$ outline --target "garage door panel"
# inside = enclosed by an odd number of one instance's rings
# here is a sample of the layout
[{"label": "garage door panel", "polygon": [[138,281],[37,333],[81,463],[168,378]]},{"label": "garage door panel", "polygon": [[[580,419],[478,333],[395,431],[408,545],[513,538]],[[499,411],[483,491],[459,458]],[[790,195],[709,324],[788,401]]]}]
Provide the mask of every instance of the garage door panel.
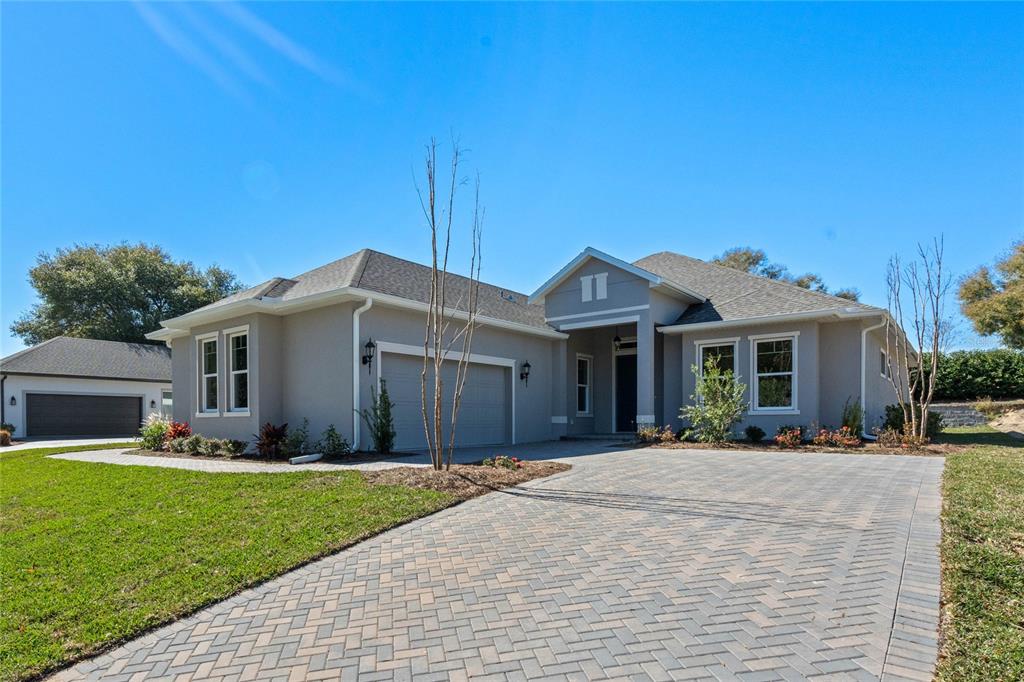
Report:
[{"label": "garage door panel", "polygon": [[124,436],[137,434],[142,418],[141,397],[30,393],[26,395],[27,435],[35,437],[54,436]]},{"label": "garage door panel", "polygon": [[[458,446],[485,445],[499,445],[508,442],[509,427],[507,384],[507,372],[504,367],[474,363],[470,366],[463,392],[456,428]],[[381,370],[394,406],[392,414],[396,425],[396,449],[421,449],[426,446],[422,418],[421,383],[422,358],[388,353],[382,358]],[[453,404],[457,365],[453,362],[445,362],[442,368],[442,377],[444,394],[442,402],[443,426],[449,424]],[[433,371],[428,368],[428,388],[433,382]],[[444,427],[443,436],[446,443],[449,436],[449,429]]]}]

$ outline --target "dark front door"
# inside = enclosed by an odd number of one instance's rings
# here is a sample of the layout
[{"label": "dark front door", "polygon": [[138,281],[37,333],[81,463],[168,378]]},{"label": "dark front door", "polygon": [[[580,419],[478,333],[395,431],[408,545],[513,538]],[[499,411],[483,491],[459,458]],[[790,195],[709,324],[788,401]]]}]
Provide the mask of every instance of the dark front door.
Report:
[{"label": "dark front door", "polygon": [[621,432],[634,432],[636,428],[637,402],[637,358],[636,354],[615,356],[615,406],[615,430]]}]

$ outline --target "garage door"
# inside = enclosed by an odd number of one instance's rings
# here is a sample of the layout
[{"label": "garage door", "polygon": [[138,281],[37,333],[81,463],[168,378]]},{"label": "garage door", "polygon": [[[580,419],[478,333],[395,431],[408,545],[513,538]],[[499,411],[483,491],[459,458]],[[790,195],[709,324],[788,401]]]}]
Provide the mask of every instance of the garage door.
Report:
[{"label": "garage door", "polygon": [[[459,447],[507,444],[511,442],[511,417],[509,409],[509,369],[502,366],[471,364],[464,389],[456,431],[456,443]],[[394,405],[393,412],[396,434],[396,450],[421,449],[425,447],[425,440],[421,408],[421,381],[422,359],[406,355],[385,353],[381,362],[381,377],[386,381],[389,394]],[[445,394],[443,404],[446,423],[450,418],[457,363],[445,362],[442,369]],[[448,432],[445,428],[444,437],[447,444]],[[428,386],[432,386],[432,378],[428,378]]]},{"label": "garage door", "polygon": [[137,434],[141,423],[142,415],[141,397],[52,394],[27,394],[26,399],[27,421],[27,435],[34,437],[53,436],[121,436]]}]

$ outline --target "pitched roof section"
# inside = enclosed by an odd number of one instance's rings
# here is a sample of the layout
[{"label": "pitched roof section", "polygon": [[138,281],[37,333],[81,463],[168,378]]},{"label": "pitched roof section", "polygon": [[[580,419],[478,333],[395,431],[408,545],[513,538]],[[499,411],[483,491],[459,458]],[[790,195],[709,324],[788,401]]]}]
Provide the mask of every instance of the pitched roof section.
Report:
[{"label": "pitched roof section", "polygon": [[[192,312],[206,311],[243,300],[269,300],[287,302],[314,295],[346,288],[354,288],[390,295],[425,304],[429,303],[431,268],[420,264],[368,249],[363,250],[289,279],[275,278]],[[478,315],[550,330],[544,321],[544,306],[528,304],[526,295],[480,282]],[[446,298],[450,308],[466,311],[468,304],[470,279],[448,272],[446,286]]]},{"label": "pitched roof section", "polygon": [[805,289],[789,283],[773,280],[671,252],[660,252],[635,261],[635,265],[675,281],[699,284],[700,290],[709,298],[703,304],[689,306],[674,324],[693,324],[802,313],[838,311],[883,311],[875,307],[826,294]]},{"label": "pitched roof section", "polygon": [[167,346],[64,337],[56,337],[31,348],[20,351],[0,360],[0,372],[14,374],[69,376],[109,379],[141,380],[171,383],[171,359],[170,350]]}]

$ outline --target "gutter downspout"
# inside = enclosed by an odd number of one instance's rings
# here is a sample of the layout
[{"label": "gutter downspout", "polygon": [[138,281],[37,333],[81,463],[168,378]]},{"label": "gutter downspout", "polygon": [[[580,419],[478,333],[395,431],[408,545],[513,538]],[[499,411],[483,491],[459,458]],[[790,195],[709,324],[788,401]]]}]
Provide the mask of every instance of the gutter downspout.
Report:
[{"label": "gutter downspout", "polygon": [[353,359],[352,396],[353,412],[352,435],[353,439],[352,450],[358,452],[360,441],[360,415],[359,411],[361,358],[360,353],[360,315],[372,307],[373,299],[368,297],[361,307],[354,310],[352,318],[352,347]]},{"label": "gutter downspout", "polygon": [[866,433],[866,374],[867,370],[866,343],[868,333],[885,325],[885,318],[883,317],[882,321],[875,325],[864,328],[861,333],[861,361],[860,398],[862,413],[862,438],[869,440],[876,440],[876,436]]},{"label": "gutter downspout", "polygon": [[0,378],[0,422],[6,423],[5,409],[6,407],[6,397],[4,388],[4,384],[7,378],[7,374],[3,374]]}]

